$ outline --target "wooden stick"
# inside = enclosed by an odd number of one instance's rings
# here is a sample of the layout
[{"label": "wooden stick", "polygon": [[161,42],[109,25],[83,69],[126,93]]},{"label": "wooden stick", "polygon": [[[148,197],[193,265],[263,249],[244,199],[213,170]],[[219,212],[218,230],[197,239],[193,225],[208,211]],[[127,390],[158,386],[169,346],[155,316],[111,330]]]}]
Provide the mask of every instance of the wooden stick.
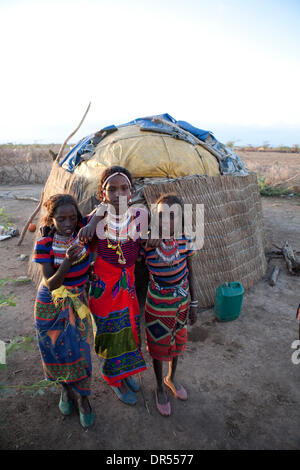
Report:
[{"label": "wooden stick", "polygon": [[269,283],[271,286],[275,286],[276,283],[278,279],[280,269],[279,266],[275,266],[271,275]]},{"label": "wooden stick", "polygon": [[282,257],[283,255],[281,248],[280,250],[276,250],[266,251],[265,254],[266,256],[277,257]]},{"label": "wooden stick", "polygon": [[67,143],[74,134],[78,131],[82,124],[90,108],[91,104],[91,102],[90,102],[79,124],[76,128],[67,138],[62,145],[56,158],[55,162],[59,163],[59,161],[62,155],[67,144]]},{"label": "wooden stick", "polygon": [[39,202],[39,200],[33,197],[21,197],[14,195],[13,194],[14,199],[19,200],[30,201]]},{"label": "wooden stick", "polygon": [[42,193],[41,198],[38,205],[27,221],[23,229],[19,240],[17,244],[17,246],[20,246],[24,238],[27,231],[29,225],[34,218],[38,213],[41,207],[43,199],[44,191],[43,189]]},{"label": "wooden stick", "polygon": [[291,177],[287,179],[280,181],[272,185],[274,187],[275,187],[281,184],[285,184],[285,183],[294,179],[300,176],[300,173],[299,172],[297,173]]},{"label": "wooden stick", "polygon": [[6,198],[19,200],[30,201],[39,202],[39,200],[33,197],[27,196],[29,197],[24,197],[13,195],[11,197],[6,195],[0,195],[0,198]]},{"label": "wooden stick", "polygon": [[272,245],[280,251],[282,252],[282,248],[273,243]]},{"label": "wooden stick", "polygon": [[141,374],[139,372],[139,376],[140,388],[143,396],[144,404],[145,408],[146,408],[149,415],[151,415],[148,405],[147,401],[145,397],[143,387]]}]

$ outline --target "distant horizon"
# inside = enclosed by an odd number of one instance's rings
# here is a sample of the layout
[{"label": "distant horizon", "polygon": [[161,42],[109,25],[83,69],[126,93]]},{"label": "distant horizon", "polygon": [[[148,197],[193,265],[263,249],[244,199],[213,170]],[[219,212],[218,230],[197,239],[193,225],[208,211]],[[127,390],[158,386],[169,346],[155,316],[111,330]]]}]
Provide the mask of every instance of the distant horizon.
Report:
[{"label": "distant horizon", "polygon": [[[291,147],[296,145],[300,145],[300,129],[286,128],[272,128],[217,126],[205,126],[204,129],[211,131],[217,140],[224,144],[231,142],[237,147],[243,147],[250,146],[257,147],[265,145],[272,147],[286,146]],[[63,143],[72,130],[71,128],[65,129],[60,128],[59,132],[57,132],[57,137],[42,137],[40,138],[0,139],[0,145],[10,144],[15,145],[58,145]],[[82,138],[94,133],[110,124],[106,124],[101,127],[97,126],[92,130],[90,125],[85,128],[85,132],[78,132],[78,137],[74,136],[68,145],[74,145],[79,142]]]}]

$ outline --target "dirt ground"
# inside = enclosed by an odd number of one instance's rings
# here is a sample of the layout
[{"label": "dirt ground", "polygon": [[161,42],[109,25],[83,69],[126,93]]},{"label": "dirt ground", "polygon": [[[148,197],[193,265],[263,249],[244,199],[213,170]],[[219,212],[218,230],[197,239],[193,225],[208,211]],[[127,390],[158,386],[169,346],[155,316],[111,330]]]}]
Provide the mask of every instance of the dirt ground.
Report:
[{"label": "dirt ground", "polygon": [[[170,395],[172,414],[168,419],[158,415],[154,400],[154,374],[149,355],[142,346],[149,369],[141,375],[142,389],[138,394],[137,404],[133,407],[122,404],[100,377],[94,353],[91,403],[95,412],[95,424],[86,431],[81,428],[77,411],[68,417],[63,417],[58,410],[59,392],[48,389],[41,395],[25,394],[22,390],[0,393],[0,449],[114,449],[118,450],[145,449],[161,450],[202,449],[300,449],[300,366],[292,363],[292,342],[298,338],[298,326],[295,316],[300,299],[300,278],[289,275],[282,259],[272,259],[269,264],[268,273],[276,262],[281,269],[276,287],[269,286],[266,276],[245,293],[241,316],[233,322],[222,323],[216,320],[213,308],[198,314],[198,322],[189,329],[188,347],[178,364],[178,377],[188,391],[189,401],[181,402]],[[20,254],[31,254],[33,235],[28,232],[21,247],[17,247],[17,238],[0,242],[1,277],[10,281],[1,288],[4,294],[16,296],[16,306],[5,306],[0,309],[0,340],[8,342],[17,336],[34,337],[33,310],[36,288],[33,283],[16,285],[12,282],[19,276],[27,275],[28,262],[17,259]],[[274,243],[282,246],[287,239],[296,251],[300,251],[300,198],[262,198],[267,244],[269,248]],[[7,356],[7,370],[0,369],[0,383],[8,385],[31,385],[43,379],[40,357],[37,343],[34,338],[31,351],[21,347]],[[10,222],[21,230],[26,220],[36,206],[36,202],[29,200],[14,200],[12,194],[38,198],[43,185],[9,186],[0,187],[0,206],[9,214]]]}]

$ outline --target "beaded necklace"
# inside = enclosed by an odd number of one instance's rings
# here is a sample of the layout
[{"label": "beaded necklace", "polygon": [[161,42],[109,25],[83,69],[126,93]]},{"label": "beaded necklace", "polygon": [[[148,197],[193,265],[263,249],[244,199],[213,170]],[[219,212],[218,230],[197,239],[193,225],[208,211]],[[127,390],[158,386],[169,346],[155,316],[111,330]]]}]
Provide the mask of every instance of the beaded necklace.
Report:
[{"label": "beaded necklace", "polygon": [[[53,237],[52,248],[54,256],[54,265],[61,265],[65,257],[66,252],[69,247],[75,243],[80,243],[77,237],[74,233],[70,236],[59,235],[56,231]],[[83,244],[81,247],[81,254],[80,258],[76,261],[71,264],[74,265],[80,263],[87,255],[87,250]]]},{"label": "beaded necklace", "polygon": [[[131,239],[128,235],[128,229],[129,225],[128,222],[132,223],[133,217],[131,213],[127,210],[125,214],[119,222],[116,217],[114,222],[111,214],[109,214],[111,219],[105,226],[105,230],[107,241],[107,247],[111,249],[116,250],[116,254],[118,255],[118,263],[122,264],[126,264],[126,259],[123,252],[121,244]],[[113,235],[109,236],[109,228],[113,229]],[[116,238],[116,241],[112,241],[112,238]],[[124,231],[127,234],[124,237]]]},{"label": "beaded necklace", "polygon": [[158,259],[162,261],[168,265],[169,266],[171,266],[174,262],[176,260],[180,257],[177,240],[173,239],[168,239],[170,240],[162,240],[160,244],[156,249],[156,253],[158,257]]}]

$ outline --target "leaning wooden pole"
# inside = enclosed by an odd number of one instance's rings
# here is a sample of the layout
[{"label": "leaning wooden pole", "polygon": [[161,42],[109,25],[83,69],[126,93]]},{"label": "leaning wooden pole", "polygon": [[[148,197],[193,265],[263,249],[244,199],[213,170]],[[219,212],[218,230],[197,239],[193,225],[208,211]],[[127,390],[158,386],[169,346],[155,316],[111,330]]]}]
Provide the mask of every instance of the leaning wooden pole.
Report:
[{"label": "leaning wooden pole", "polygon": [[34,218],[38,213],[41,207],[43,199],[44,191],[43,189],[42,193],[41,198],[38,205],[27,221],[23,229],[19,240],[17,244],[17,246],[21,245],[27,231],[29,225]]},{"label": "leaning wooden pole", "polygon": [[91,102],[90,102],[79,124],[76,128],[67,138],[62,145],[56,158],[55,162],[58,163],[63,153],[68,141],[72,138],[79,129],[84,121],[87,114],[90,108],[91,104]]},{"label": "leaning wooden pole", "polygon": [[[60,148],[59,152],[53,164],[58,164],[61,157],[62,157],[63,153],[68,141],[72,138],[79,129],[84,121],[85,118],[90,108],[91,104],[91,102],[90,102],[79,124],[73,132],[69,135]],[[44,189],[41,196],[41,198],[38,205],[27,221],[23,229],[21,234],[20,239],[17,244],[17,246],[21,245],[27,231],[29,225],[34,218],[38,213],[39,212],[43,202]]]}]

